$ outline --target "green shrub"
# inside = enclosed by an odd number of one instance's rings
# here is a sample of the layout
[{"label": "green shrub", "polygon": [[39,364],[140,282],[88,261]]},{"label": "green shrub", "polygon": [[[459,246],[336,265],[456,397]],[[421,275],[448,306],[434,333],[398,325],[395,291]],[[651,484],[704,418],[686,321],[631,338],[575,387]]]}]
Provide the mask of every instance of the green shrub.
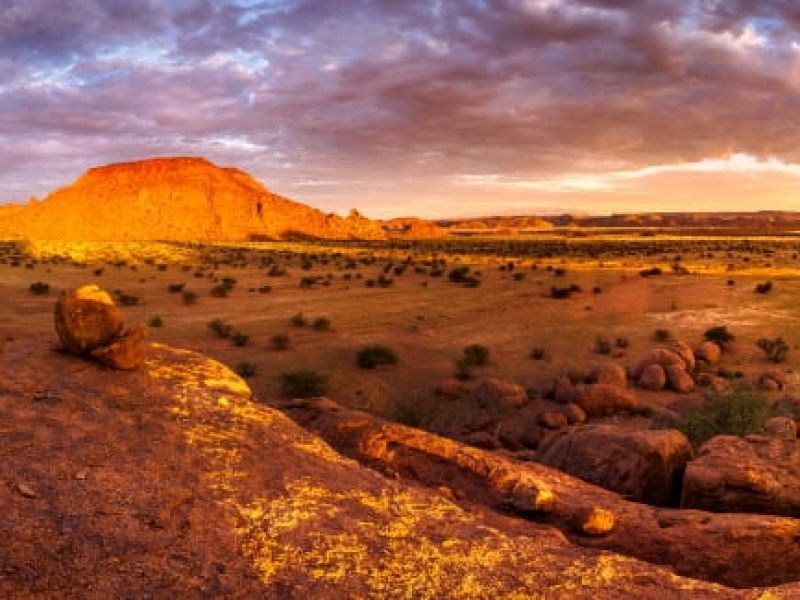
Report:
[{"label": "green shrub", "polygon": [[250,337],[249,335],[239,331],[233,333],[230,337],[231,343],[235,346],[240,347],[244,347],[249,343]]},{"label": "green shrub", "polygon": [[325,317],[317,317],[312,323],[312,328],[316,331],[329,331],[331,328],[331,322],[329,318]]},{"label": "green shrub", "polygon": [[594,352],[603,355],[607,355],[611,354],[612,350],[612,345],[610,341],[606,338],[602,336],[597,336],[594,346]]},{"label": "green shrub", "polygon": [[679,418],[677,426],[696,446],[711,438],[720,435],[729,435],[742,436],[757,432],[762,429],[766,420],[770,415],[768,403],[764,397],[745,387],[740,387],[731,392],[710,394],[701,407],[686,413]]},{"label": "green shrub", "polygon": [[189,290],[184,290],[182,293],[182,303],[188,306],[196,304],[199,297],[197,293]]},{"label": "green shrub", "polygon": [[474,365],[463,357],[456,360],[455,365],[455,369],[454,374],[455,378],[460,380],[465,381],[469,380],[473,378],[473,373]]},{"label": "green shrub", "polygon": [[766,294],[770,292],[773,287],[773,283],[770,281],[758,284],[755,289],[756,293],[762,294]]},{"label": "green shrub", "polygon": [[302,289],[310,289],[314,287],[319,281],[318,277],[312,276],[305,276],[300,279],[299,287]]},{"label": "green shrub", "polygon": [[297,327],[305,327],[307,324],[307,320],[301,311],[290,318],[290,322],[292,326]]},{"label": "green shrub", "polygon": [[366,369],[373,369],[379,366],[390,365],[394,365],[398,363],[398,358],[394,350],[386,346],[380,345],[369,345],[362,348],[357,352],[356,360],[358,367]]},{"label": "green shrub", "polygon": [[163,327],[164,323],[163,318],[159,315],[155,315],[149,319],[148,324],[152,328],[159,328]]},{"label": "green shrub", "polygon": [[179,293],[183,291],[185,287],[186,283],[172,283],[167,285],[168,292],[173,293]]},{"label": "green shrub", "polygon": [[290,339],[288,335],[284,334],[274,334],[270,340],[270,345],[272,349],[278,351],[282,351],[288,349],[290,345]]},{"label": "green shrub", "polygon": [[36,281],[38,282],[31,283],[29,287],[30,292],[35,295],[43,295],[48,293],[50,289],[50,285],[44,282]]},{"label": "green shrub", "polygon": [[282,394],[288,398],[308,398],[320,396],[324,396],[327,390],[328,377],[313,370],[301,369],[289,372],[285,372],[280,375],[280,382]]},{"label": "green shrub", "polygon": [[232,288],[222,283],[213,287],[210,292],[211,296],[219,298],[224,298],[228,296]]},{"label": "green shrub", "polygon": [[672,335],[670,331],[666,329],[660,328],[655,330],[654,337],[655,341],[660,342],[665,342],[672,339]]},{"label": "green shrub", "polygon": [[546,356],[546,352],[544,348],[539,347],[535,347],[531,350],[530,355],[531,359],[539,361],[544,360]]},{"label": "green shrub", "polygon": [[731,343],[735,341],[735,335],[728,330],[726,326],[717,326],[709,329],[705,332],[704,337],[708,340],[717,343],[723,350],[729,347]]},{"label": "green shrub", "polygon": [[473,366],[481,366],[486,365],[489,361],[490,351],[488,347],[480,344],[467,345],[463,350],[463,359]]},{"label": "green shrub", "polygon": [[214,333],[217,337],[222,338],[229,338],[233,330],[232,326],[224,322],[222,319],[217,318],[207,323],[208,329]]},{"label": "green shrub", "polygon": [[469,276],[470,271],[470,267],[466,266],[461,266],[453,268],[449,271],[447,277],[450,282],[459,283],[464,283]]},{"label": "green shrub", "polygon": [[770,339],[762,338],[758,340],[756,344],[765,354],[771,362],[777,363],[784,362],[789,352],[789,346],[781,336],[774,339]]}]

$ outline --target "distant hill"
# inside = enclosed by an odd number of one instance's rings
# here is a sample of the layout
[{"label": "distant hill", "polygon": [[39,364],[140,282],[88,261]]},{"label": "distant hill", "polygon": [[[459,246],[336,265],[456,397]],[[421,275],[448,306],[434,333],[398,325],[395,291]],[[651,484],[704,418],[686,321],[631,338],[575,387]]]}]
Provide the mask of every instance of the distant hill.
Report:
[{"label": "distant hill", "polygon": [[11,205],[0,210],[0,238],[117,241],[136,240],[235,241],[267,239],[316,238],[345,239],[381,239],[386,236],[379,222],[366,219],[354,210],[347,218],[322,212],[306,205],[276,195],[246,173],[235,168],[219,167],[202,158],[179,157],[151,159],[92,168],[70,185],[56,191],[41,201],[34,200],[24,205]]},{"label": "distant hill", "polygon": [[554,228],[554,224],[544,218],[536,216],[489,216],[485,217],[452,220],[442,220],[437,222],[437,225],[447,230],[473,230],[477,231],[502,229],[517,230],[546,230]]},{"label": "distant hill", "polygon": [[0,239],[64,240],[69,241],[231,241],[301,239],[338,239],[435,238],[455,234],[482,235],[508,235],[551,230],[558,227],[583,228],[666,228],[688,230],[718,229],[750,233],[800,230],[800,212],[780,211],[693,213],[653,213],[589,216],[584,214],[491,216],[433,221],[411,217],[382,221],[367,219],[354,209],[347,217],[330,214],[273,193],[245,172],[231,167],[221,167],[197,156],[150,159],[91,168],[73,183],[52,193],[43,200],[34,199],[25,204],[0,204]]},{"label": "distant hill", "polygon": [[[800,212],[788,211],[772,211],[766,210],[751,212],[690,212],[627,214],[617,214],[606,216],[591,216],[574,219],[572,223],[580,226],[631,227],[709,228],[742,229],[775,231],[800,228]],[[558,217],[553,222],[561,224]]]},{"label": "distant hill", "polygon": [[688,230],[717,229],[755,233],[760,232],[777,232],[793,230],[800,230],[800,212],[786,211],[757,211],[755,212],[719,212],[629,213],[596,216],[572,214],[545,216],[490,216],[475,218],[443,220],[435,221],[439,228],[445,233],[470,232],[475,233],[516,233],[532,231],[546,231],[557,227],[594,228],[666,228]]}]

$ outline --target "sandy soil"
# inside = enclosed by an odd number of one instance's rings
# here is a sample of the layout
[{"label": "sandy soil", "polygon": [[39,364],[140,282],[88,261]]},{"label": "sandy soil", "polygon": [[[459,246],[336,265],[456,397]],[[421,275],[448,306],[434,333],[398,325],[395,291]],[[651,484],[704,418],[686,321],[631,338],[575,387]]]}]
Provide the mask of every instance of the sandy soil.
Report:
[{"label": "sandy soil", "polygon": [[[202,352],[234,367],[244,361],[255,364],[258,373],[248,380],[260,400],[270,403],[280,398],[279,373],[302,367],[329,375],[328,395],[343,404],[392,418],[401,410],[413,409],[424,424],[436,429],[456,407],[438,401],[432,392],[437,382],[454,374],[454,363],[465,345],[479,343],[491,348],[491,364],[475,371],[478,376],[496,376],[542,390],[556,373],[570,367],[584,369],[608,359],[593,352],[596,336],[628,338],[629,348],[615,351],[614,359],[627,365],[656,344],[652,335],[657,328],[669,329],[674,338],[697,342],[708,327],[725,324],[738,336],[735,352],[726,357],[726,365],[753,377],[770,367],[755,344],[757,338],[782,335],[794,349],[800,337],[800,321],[793,305],[800,288],[793,248],[765,257],[756,243],[752,252],[682,255],[682,264],[690,274],[673,274],[667,246],[662,256],[619,255],[619,242],[607,255],[548,260],[517,258],[514,273],[524,273],[520,281],[501,268],[508,256],[470,255],[467,243],[462,254],[439,254],[449,259],[444,277],[433,277],[409,267],[389,288],[367,287],[364,281],[377,278],[388,260],[397,266],[409,252],[384,249],[345,249],[354,256],[378,256],[375,263],[348,270],[338,248],[329,248],[325,259],[322,245],[249,244],[236,251],[215,248],[205,261],[196,255],[197,249],[177,249],[157,244],[121,245],[110,250],[128,260],[126,265],[112,266],[108,248],[77,244],[46,246],[43,253],[70,252],[86,265],[24,259],[15,267],[7,245],[0,259],[0,332],[52,334],[52,305],[60,289],[89,282],[139,297],[139,305],[122,307],[128,323],[147,321],[156,314],[163,318],[163,327],[151,329],[151,339]],[[374,342],[395,348],[401,362],[395,367],[367,371],[355,366],[357,348]],[[250,336],[248,345],[239,348],[211,334],[206,323],[218,317]],[[447,281],[446,272],[458,262],[480,271],[481,286],[469,288]],[[293,327],[288,320],[300,311],[310,320],[322,316],[331,320],[331,331]],[[575,283],[584,290],[566,301],[549,298],[550,287]],[[208,277],[237,279],[237,285],[225,299],[209,295],[216,283]],[[201,296],[191,307],[166,286],[181,282]],[[301,277],[331,275],[330,285],[301,290]],[[270,339],[275,334],[288,334],[292,345],[285,352],[270,349]],[[674,393],[662,392],[647,395],[656,406],[677,402]],[[265,258],[287,268],[287,276],[267,277]],[[51,284],[51,292],[37,297],[28,288],[36,280]],[[756,283],[772,279],[774,290],[764,295],[753,292]],[[640,269],[662,266],[664,275],[642,278]],[[317,255],[309,270],[300,268],[302,252]],[[548,357],[540,362],[529,358],[532,347],[544,348]],[[782,370],[793,370],[798,354],[790,355]],[[411,252],[420,267],[428,254]],[[548,265],[567,269],[566,275],[556,276]],[[273,286],[269,293],[258,293],[257,287]],[[143,261],[150,254],[158,257],[149,264]],[[203,265],[202,279],[193,275]]]}]

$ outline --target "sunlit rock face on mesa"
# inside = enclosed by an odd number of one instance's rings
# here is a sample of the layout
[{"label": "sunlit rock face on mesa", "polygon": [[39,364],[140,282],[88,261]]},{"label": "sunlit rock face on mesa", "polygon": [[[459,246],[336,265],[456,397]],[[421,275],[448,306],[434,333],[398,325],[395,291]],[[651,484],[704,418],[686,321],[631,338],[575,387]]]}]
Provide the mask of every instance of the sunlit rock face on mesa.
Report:
[{"label": "sunlit rock face on mesa", "polygon": [[268,239],[321,238],[336,239],[379,239],[385,237],[379,223],[366,219],[354,211],[346,218],[323,212],[274,194],[246,173],[236,168],[220,167],[202,158],[180,157],[151,159],[92,168],[72,184],[53,193],[43,200],[0,212],[0,237],[24,239],[83,241],[171,240],[192,241],[238,241]]}]

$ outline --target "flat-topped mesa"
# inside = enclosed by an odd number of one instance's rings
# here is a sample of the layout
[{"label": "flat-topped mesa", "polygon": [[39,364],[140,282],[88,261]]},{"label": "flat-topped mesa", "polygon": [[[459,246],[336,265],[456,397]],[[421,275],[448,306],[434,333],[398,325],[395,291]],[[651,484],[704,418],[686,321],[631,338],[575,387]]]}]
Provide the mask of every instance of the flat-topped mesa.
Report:
[{"label": "flat-topped mesa", "polygon": [[201,241],[241,241],[265,239],[319,238],[342,239],[383,239],[385,234],[379,223],[360,216],[347,218],[329,214],[274,194],[245,172],[231,167],[220,167],[201,157],[171,157],[120,163],[91,168],[72,184],[54,192],[41,202],[32,202],[15,210],[0,212],[0,237],[17,239],[83,241],[136,241],[159,240]]}]

